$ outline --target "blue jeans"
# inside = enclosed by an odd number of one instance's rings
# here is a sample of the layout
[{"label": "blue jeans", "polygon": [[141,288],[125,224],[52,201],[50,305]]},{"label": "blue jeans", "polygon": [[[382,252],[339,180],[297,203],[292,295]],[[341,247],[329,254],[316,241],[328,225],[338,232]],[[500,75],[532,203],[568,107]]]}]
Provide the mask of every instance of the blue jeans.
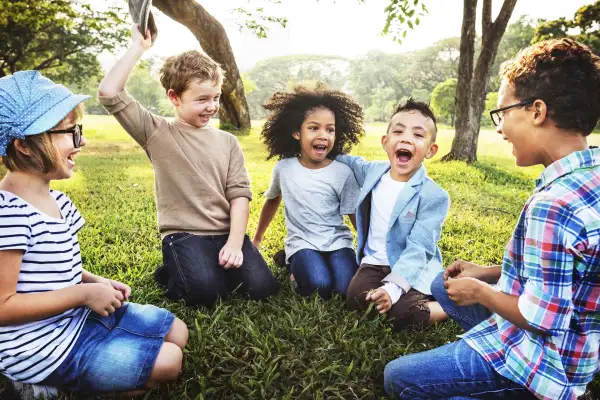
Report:
[{"label": "blue jeans", "polygon": [[391,397],[399,399],[535,399],[535,397],[525,388],[505,378],[499,374],[474,350],[462,340],[425,352],[407,355],[390,362],[386,367],[384,373],[384,381],[385,389]]},{"label": "blue jeans", "polygon": [[106,318],[92,311],[87,318],[76,342],[66,358],[41,384],[55,387],[69,391],[98,392],[128,391],[144,387],[148,381],[160,350],[175,318],[173,314],[166,310],[152,305],[142,305],[134,303],[126,303]]},{"label": "blue jeans", "polygon": [[354,250],[350,248],[343,248],[338,250],[327,252],[322,252],[310,249],[302,249],[293,254],[290,258],[290,269],[298,285],[298,294],[305,296],[309,296],[316,291],[321,298],[329,299],[334,291],[345,297],[349,284],[358,268]]},{"label": "blue jeans", "polygon": [[[501,376],[474,350],[463,339],[426,352],[413,354],[398,358],[387,365],[384,372],[385,390],[393,397],[399,399],[523,399],[536,399],[527,389]],[[442,271],[431,284],[431,293],[447,314],[459,324],[463,329],[468,330],[488,318],[491,314],[489,310],[481,305],[459,306],[448,297],[444,284]]]},{"label": "blue jeans", "polygon": [[183,299],[189,305],[200,305],[211,306],[221,298],[225,298],[230,292],[236,289],[253,300],[260,300],[273,294],[279,289],[279,284],[259,252],[252,244],[249,238],[245,234],[242,250],[244,260],[239,268],[224,269],[219,263],[219,253],[227,241],[229,235],[201,236],[186,233],[177,233],[166,236],[163,240],[162,245],[163,261],[168,275],[166,296],[173,300]]},{"label": "blue jeans", "polygon": [[459,306],[453,301],[449,299],[447,292],[444,286],[443,272],[441,272],[433,281],[430,287],[433,296],[443,309],[447,315],[458,323],[461,328],[467,331],[484,320],[491,316],[490,311],[485,307],[479,304],[468,306]]}]

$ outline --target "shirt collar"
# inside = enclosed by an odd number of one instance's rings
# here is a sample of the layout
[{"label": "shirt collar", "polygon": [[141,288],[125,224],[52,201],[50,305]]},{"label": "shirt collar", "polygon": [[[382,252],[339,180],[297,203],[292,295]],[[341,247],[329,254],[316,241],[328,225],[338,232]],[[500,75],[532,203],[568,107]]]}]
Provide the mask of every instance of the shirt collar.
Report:
[{"label": "shirt collar", "polygon": [[595,167],[600,165],[600,148],[590,148],[590,149],[574,152],[561,159],[554,162],[544,169],[540,177],[536,181],[536,187],[535,192],[539,192],[560,177],[567,175],[578,169]]}]

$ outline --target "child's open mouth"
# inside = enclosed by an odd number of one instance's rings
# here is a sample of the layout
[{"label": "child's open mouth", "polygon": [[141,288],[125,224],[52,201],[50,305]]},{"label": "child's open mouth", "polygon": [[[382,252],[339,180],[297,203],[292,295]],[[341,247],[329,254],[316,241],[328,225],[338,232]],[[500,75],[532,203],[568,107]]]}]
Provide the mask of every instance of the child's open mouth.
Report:
[{"label": "child's open mouth", "polygon": [[74,157],[76,154],[77,153],[71,153],[67,158],[67,165],[72,168],[75,166],[75,162]]},{"label": "child's open mouth", "polygon": [[321,154],[325,154],[327,151],[327,146],[325,145],[314,145],[313,148],[316,153]]},{"label": "child's open mouth", "polygon": [[398,163],[399,164],[404,165],[408,164],[411,160],[413,156],[412,152],[410,150],[404,149],[397,149],[395,153],[396,159]]}]

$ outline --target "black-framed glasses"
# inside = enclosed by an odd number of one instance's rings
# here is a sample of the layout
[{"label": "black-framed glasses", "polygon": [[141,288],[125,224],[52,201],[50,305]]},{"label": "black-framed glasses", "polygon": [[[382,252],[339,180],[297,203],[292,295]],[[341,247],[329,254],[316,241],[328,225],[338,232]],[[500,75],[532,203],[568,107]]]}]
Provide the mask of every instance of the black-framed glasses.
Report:
[{"label": "black-framed glasses", "polygon": [[66,134],[71,133],[72,135],[73,140],[73,144],[75,148],[79,148],[81,145],[81,141],[83,134],[82,124],[77,124],[72,127],[67,129],[61,130],[53,130],[47,131],[47,133],[52,134]]},{"label": "black-framed glasses", "polygon": [[536,100],[532,99],[527,99],[529,100],[524,100],[518,103],[513,104],[508,106],[493,110],[490,111],[490,116],[495,126],[498,126],[502,121],[504,114],[505,111],[514,108],[518,107],[522,107],[533,103]]}]

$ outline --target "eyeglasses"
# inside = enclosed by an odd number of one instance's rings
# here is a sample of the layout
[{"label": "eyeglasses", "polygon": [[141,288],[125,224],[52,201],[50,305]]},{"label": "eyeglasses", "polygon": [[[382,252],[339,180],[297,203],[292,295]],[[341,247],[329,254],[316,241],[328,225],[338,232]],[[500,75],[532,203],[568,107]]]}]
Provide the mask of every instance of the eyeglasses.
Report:
[{"label": "eyeglasses", "polygon": [[530,99],[526,100],[524,100],[518,103],[514,104],[501,108],[493,110],[490,111],[490,116],[495,126],[498,126],[502,121],[504,114],[505,111],[511,109],[511,108],[522,107],[533,103],[536,100]]},{"label": "eyeglasses", "polygon": [[68,133],[72,134],[73,141],[73,145],[76,149],[77,148],[81,147],[81,140],[83,135],[82,124],[77,124],[72,127],[67,129],[61,130],[55,130],[47,131],[47,133],[52,134],[68,134]]}]

